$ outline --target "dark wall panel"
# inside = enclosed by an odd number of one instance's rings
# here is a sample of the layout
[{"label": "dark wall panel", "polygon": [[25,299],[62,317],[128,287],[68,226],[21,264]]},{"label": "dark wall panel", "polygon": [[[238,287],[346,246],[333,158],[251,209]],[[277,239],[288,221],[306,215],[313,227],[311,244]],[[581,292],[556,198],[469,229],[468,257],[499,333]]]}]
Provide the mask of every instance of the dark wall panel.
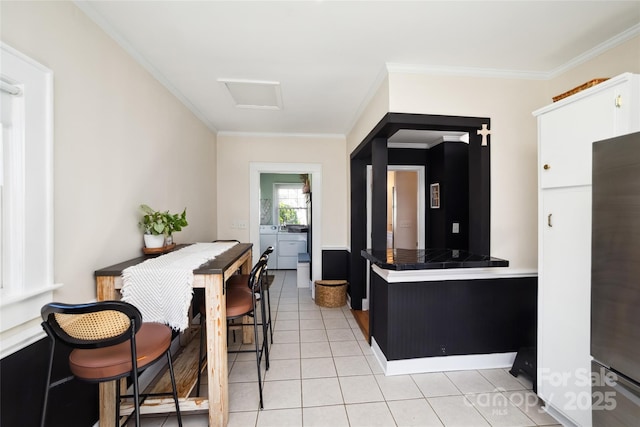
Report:
[{"label": "dark wall panel", "polygon": [[349,262],[350,254],[346,249],[344,250],[322,250],[322,279],[327,280],[349,280],[350,275],[349,270]]},{"label": "dark wall panel", "polygon": [[373,328],[371,334],[385,354],[387,360],[393,360],[450,355],[480,354],[514,352],[523,347],[535,347],[537,322],[537,277],[517,278],[397,283],[389,284],[377,275],[372,274],[372,308]]},{"label": "dark wall panel", "polygon": [[[7,427],[19,426],[24,427],[39,426],[43,400],[49,352],[49,339],[42,339],[0,361],[1,383],[0,410],[0,425]],[[72,381],[55,388],[50,391],[47,427],[92,426],[98,419],[98,385],[76,380]],[[54,380],[70,375],[68,363],[69,348],[58,344],[54,362]]]}]

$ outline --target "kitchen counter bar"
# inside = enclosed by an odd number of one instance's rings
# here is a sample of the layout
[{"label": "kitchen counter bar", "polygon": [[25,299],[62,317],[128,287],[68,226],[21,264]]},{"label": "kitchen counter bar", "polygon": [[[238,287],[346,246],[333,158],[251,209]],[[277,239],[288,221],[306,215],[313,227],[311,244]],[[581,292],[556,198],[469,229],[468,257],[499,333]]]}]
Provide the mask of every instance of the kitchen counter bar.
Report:
[{"label": "kitchen counter bar", "polygon": [[492,267],[509,267],[509,261],[485,255],[481,255],[462,250],[440,249],[421,249],[417,250],[405,249],[398,249],[376,250],[369,249],[361,251],[361,255],[375,265],[383,269],[394,270],[417,270],[440,269],[475,268]]}]

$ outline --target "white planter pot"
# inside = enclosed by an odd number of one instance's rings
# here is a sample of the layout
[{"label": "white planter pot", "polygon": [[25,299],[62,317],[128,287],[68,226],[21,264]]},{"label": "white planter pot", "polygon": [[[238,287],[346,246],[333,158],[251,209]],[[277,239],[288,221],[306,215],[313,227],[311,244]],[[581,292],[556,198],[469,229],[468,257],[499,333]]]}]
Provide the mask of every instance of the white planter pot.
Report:
[{"label": "white planter pot", "polygon": [[144,234],[144,239],[145,247],[148,248],[160,248],[164,246],[164,235],[158,235]]}]

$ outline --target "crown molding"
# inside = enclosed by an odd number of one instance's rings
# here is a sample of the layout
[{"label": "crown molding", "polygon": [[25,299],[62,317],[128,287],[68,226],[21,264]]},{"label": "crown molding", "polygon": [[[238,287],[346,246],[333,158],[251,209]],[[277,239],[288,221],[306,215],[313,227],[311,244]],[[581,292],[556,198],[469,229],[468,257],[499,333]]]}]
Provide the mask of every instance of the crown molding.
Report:
[{"label": "crown molding", "polygon": [[617,35],[591,49],[574,58],[565,64],[555,69],[548,72],[548,79],[554,78],[583,63],[609,50],[614,48],[640,34],[640,23],[639,23]]},{"label": "crown molding", "polygon": [[386,68],[389,74],[394,73],[424,74],[439,75],[494,78],[513,79],[544,80],[548,78],[548,73],[544,72],[522,71],[483,68],[467,67],[439,66],[412,64],[386,63]]},{"label": "crown molding", "polygon": [[311,133],[299,133],[255,132],[229,131],[217,131],[217,136],[246,137],[274,138],[296,138],[319,139],[345,139],[347,135],[341,134],[333,134]]}]

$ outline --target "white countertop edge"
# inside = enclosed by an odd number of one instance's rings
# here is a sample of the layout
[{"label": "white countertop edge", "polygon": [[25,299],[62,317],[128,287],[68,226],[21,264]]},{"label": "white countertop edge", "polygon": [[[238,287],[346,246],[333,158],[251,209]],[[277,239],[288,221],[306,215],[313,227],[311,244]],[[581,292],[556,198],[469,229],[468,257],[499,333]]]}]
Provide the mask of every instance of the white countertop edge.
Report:
[{"label": "white countertop edge", "polygon": [[461,280],[491,279],[500,278],[514,278],[537,277],[538,273],[536,269],[514,269],[507,267],[469,268],[447,269],[406,270],[393,270],[383,269],[376,265],[372,265],[372,271],[389,283],[406,282],[440,281]]}]

